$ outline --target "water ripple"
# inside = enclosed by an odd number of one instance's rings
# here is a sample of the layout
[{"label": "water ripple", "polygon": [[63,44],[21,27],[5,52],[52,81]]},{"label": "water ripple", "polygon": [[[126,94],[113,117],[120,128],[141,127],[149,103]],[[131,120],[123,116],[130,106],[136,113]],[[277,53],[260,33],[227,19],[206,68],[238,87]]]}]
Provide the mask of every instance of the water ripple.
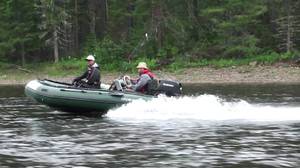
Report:
[{"label": "water ripple", "polygon": [[[139,120],[141,115],[136,118],[131,118],[113,115],[101,118],[71,115],[53,110],[35,103],[30,100],[22,98],[11,98],[7,99],[0,99],[1,104],[0,127],[0,167],[20,167],[121,167],[205,167],[209,168],[222,167],[256,167],[260,168],[271,167],[277,168],[286,167],[299,167],[300,152],[299,148],[300,142],[300,122],[262,122],[209,120],[185,119],[181,120],[172,116],[164,120],[149,119],[145,120]],[[171,115],[168,111],[166,114]]]}]

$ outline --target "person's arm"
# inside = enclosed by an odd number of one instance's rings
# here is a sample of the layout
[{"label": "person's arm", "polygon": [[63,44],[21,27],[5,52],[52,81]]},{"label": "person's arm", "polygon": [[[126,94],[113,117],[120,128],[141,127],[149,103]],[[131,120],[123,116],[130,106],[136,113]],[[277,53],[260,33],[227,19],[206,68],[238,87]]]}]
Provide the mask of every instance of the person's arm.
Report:
[{"label": "person's arm", "polygon": [[80,81],[82,79],[86,78],[88,75],[88,71],[86,71],[80,76],[75,78],[72,83],[74,83],[76,81]]},{"label": "person's arm", "polygon": [[145,75],[141,75],[139,80],[137,84],[132,86],[132,89],[135,91],[140,91],[142,88],[143,87],[147,84],[148,80],[152,80],[151,79],[148,75],[144,74]]}]

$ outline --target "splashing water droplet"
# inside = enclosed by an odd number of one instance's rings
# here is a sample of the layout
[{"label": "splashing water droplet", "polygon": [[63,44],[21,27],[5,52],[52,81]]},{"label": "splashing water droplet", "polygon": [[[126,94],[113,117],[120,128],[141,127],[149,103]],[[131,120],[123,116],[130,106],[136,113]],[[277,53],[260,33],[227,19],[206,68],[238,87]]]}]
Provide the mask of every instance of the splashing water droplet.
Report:
[{"label": "splashing water droplet", "polygon": [[150,101],[138,100],[132,102],[115,109],[110,110],[107,115],[109,118],[123,121],[128,120],[137,122],[142,121],[172,120],[178,120],[182,121],[185,120],[201,121],[205,120],[212,121],[237,120],[256,121],[296,121],[300,120],[300,107],[272,106],[266,106],[254,104],[250,104],[243,100],[232,102],[225,101],[214,95],[202,95],[195,97],[189,97],[187,96],[178,98],[161,96]]}]

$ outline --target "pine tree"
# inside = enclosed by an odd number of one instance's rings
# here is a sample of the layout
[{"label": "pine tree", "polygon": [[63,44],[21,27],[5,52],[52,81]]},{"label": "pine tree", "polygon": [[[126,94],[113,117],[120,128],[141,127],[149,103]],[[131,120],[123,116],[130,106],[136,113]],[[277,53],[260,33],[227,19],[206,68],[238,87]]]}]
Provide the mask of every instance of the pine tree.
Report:
[{"label": "pine tree", "polygon": [[26,59],[25,57],[27,52],[31,51],[39,47],[38,42],[38,32],[35,21],[37,18],[34,12],[34,0],[23,1],[13,0],[7,1],[1,1],[0,10],[1,15],[0,24],[0,46],[2,55],[5,55],[9,53],[16,56],[21,57],[22,65],[26,64]]},{"label": "pine tree", "polygon": [[294,50],[296,46],[296,43],[300,38],[297,36],[300,31],[300,15],[295,15],[295,8],[294,4],[296,4],[296,3],[290,0],[284,0],[286,1],[282,1],[283,5],[282,16],[281,16],[277,19],[275,21],[277,24],[277,32],[276,36],[279,40],[279,42],[280,42],[278,46],[281,51],[290,52]]},{"label": "pine tree", "polygon": [[211,28],[216,35],[215,42],[224,52],[224,56],[235,57],[242,57],[251,55],[255,55],[258,51],[257,44],[259,40],[255,35],[255,28],[258,23],[257,18],[265,13],[267,9],[263,1],[256,0],[254,1],[228,0],[226,0],[217,4],[214,2],[205,10],[202,13],[203,16],[209,17]]},{"label": "pine tree", "polygon": [[71,18],[69,14],[65,5],[70,4],[66,1],[62,1],[48,0],[40,0],[40,6],[39,4],[40,14],[42,21],[40,24],[40,28],[43,32],[43,33],[40,37],[40,38],[45,39],[45,43],[53,48],[54,56],[54,61],[55,63],[59,61],[59,47],[63,50],[67,50],[68,47],[71,42],[71,29],[72,31],[71,22]]}]

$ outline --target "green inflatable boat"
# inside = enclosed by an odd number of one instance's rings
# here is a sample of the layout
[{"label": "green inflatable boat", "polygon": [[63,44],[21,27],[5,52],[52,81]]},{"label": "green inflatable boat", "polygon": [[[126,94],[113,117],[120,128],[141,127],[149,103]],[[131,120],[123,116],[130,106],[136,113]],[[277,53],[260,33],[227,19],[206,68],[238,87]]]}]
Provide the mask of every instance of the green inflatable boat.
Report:
[{"label": "green inflatable boat", "polygon": [[[117,107],[137,99],[150,100],[157,97],[156,95],[148,95],[130,91],[123,91],[111,90],[107,87],[101,87],[101,89],[96,89],[75,87],[70,84],[59,82],[45,79],[43,80],[33,80],[26,84],[25,89],[25,94],[29,97],[40,103],[61,111],[78,113],[87,113],[96,112],[101,115],[106,113],[110,109]],[[162,82],[162,88],[170,87],[170,83]]]}]

